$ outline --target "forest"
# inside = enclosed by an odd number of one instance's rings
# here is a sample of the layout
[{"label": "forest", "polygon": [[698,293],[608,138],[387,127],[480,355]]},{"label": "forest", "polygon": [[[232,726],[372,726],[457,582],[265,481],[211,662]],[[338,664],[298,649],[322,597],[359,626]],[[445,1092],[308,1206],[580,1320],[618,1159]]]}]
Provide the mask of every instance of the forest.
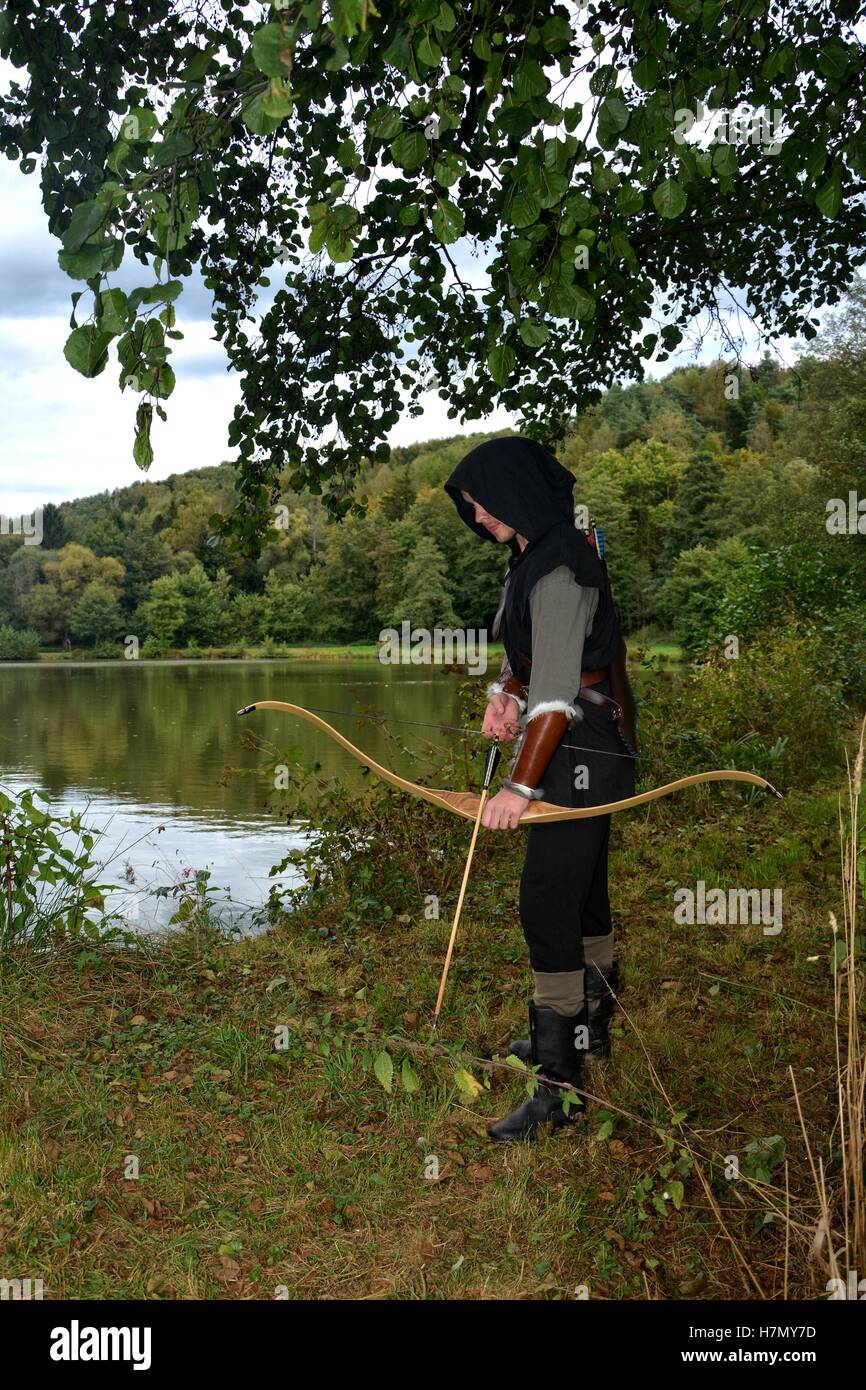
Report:
[{"label": "forest", "polygon": [[[866,427],[866,287],[855,281],[827,329],[793,365],[782,365],[768,353],[751,366],[731,360],[677,368],[660,380],[612,387],[578,417],[557,455],[576,475],[575,498],[603,529],[611,577],[628,634],[670,636],[692,656],[718,651],[731,633],[742,640],[798,623],[805,632],[822,632],[851,694],[864,687],[865,514],[848,514],[850,481],[858,475]],[[273,508],[273,525],[257,561],[225,546],[213,524],[234,505],[234,469],[230,462],[43,508],[41,546],[11,534],[0,538],[0,659],[30,658],[52,649],[90,657],[121,657],[134,637],[142,656],[279,653],[289,646],[374,643],[382,629],[408,620],[421,627],[488,627],[496,606],[503,556],[463,527],[441,485],[463,453],[485,435],[473,433],[394,449],[388,463],[371,462],[360,474],[349,516],[336,523],[315,495],[284,488]]]}]

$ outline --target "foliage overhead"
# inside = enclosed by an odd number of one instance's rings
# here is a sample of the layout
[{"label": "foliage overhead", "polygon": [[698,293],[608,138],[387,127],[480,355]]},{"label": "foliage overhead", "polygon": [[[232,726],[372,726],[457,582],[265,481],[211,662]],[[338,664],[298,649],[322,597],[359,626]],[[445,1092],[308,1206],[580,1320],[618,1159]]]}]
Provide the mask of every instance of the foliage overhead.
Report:
[{"label": "foliage overhead", "polygon": [[[835,302],[857,263],[866,234],[864,49],[854,30],[864,11],[858,0],[592,0],[587,4],[428,0],[336,0],[240,8],[229,0],[93,0],[8,0],[0,16],[0,54],[25,73],[0,101],[0,150],[28,173],[40,165],[43,201],[63,269],[77,282],[66,359],[86,377],[100,374],[116,350],[121,386],[138,395],[134,455],[145,470],[153,457],[150,430],[176,383],[170,359],[183,280],[198,265],[213,296],[214,329],[243,385],[228,437],[238,454],[237,505],[217,526],[248,553],[256,553],[285,467],[295,488],[324,494],[336,516],[349,511],[359,463],[389,457],[386,435],[434,379],[454,418],[481,419],[498,405],[519,414],[520,428],[553,445],[603,383],[641,375],[644,358],[665,361],[702,310],[723,319],[731,288],[743,290],[768,333],[814,337],[813,305]],[[749,137],[706,144],[684,138],[680,112],[766,112],[765,134],[780,118],[784,134],[768,145],[757,121]],[[110,282],[127,253],[154,270],[129,294]],[[453,256],[456,242],[485,260],[490,287],[471,284]],[[280,284],[259,306],[273,273]]]}]

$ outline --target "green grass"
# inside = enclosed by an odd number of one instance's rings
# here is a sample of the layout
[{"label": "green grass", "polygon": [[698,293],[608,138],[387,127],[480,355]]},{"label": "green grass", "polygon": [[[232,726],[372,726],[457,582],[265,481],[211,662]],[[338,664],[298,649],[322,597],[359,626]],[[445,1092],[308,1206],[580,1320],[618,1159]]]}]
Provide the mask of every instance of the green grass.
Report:
[{"label": "green grass", "polygon": [[[160,658],[145,658],[141,659],[172,661],[182,660],[255,659],[329,660],[370,659],[378,660],[380,647],[378,643],[291,645],[270,648],[252,645],[225,646],[209,648],[180,649]],[[682,649],[672,641],[654,640],[634,646],[633,664],[638,666],[649,657],[665,661],[681,661]],[[46,663],[71,662],[93,659],[85,647],[71,652],[59,650],[42,650],[39,655],[39,660]],[[498,667],[503,653],[502,644],[489,644],[487,650],[490,665]],[[115,660],[125,661],[120,653]],[[109,664],[113,658],[104,658]]]},{"label": "green grass", "polygon": [[[0,1246],[4,1276],[43,1278],[46,1298],[274,1298],[283,1287],[292,1298],[569,1299],[583,1286],[591,1299],[781,1298],[785,1264],[784,1170],[775,1159],[769,1185],[750,1177],[747,1144],[779,1134],[783,1138],[792,1217],[803,1228],[789,1255],[788,1297],[822,1297],[823,1277],[807,1255],[817,1207],[787,1068],[795,1074],[813,1150],[839,1180],[829,1143],[834,1077],[829,910],[837,908],[836,792],[793,794],[780,803],[718,786],[615,819],[611,882],[624,982],[612,1063],[587,1073],[588,1116],[572,1129],[515,1148],[491,1145],[485,1126],[519,1100],[522,1083],[510,1073],[467,1063],[483,1086],[474,1100],[457,1086],[452,1058],[428,1051],[428,1028],[461,868],[457,861],[442,882],[442,921],[426,921],[421,907],[389,918],[335,896],[297,914],[265,937],[232,945],[186,933],[141,955],[101,952],[22,956],[5,963],[0,1122]],[[441,1041],[481,1058],[503,1053],[513,1030],[524,1031],[529,975],[517,914],[518,837],[488,836],[479,845],[440,1028]],[[784,930],[772,939],[755,926],[682,926],[673,924],[673,889],[705,882],[784,886]],[[371,1069],[388,1038],[397,1074],[407,1058],[420,1089],[386,1092]],[[410,880],[408,898],[418,903],[424,876],[397,836],[388,862]],[[742,1164],[739,1182],[724,1178],[723,1160],[734,1153]],[[124,1177],[126,1155],[138,1156],[140,1177]],[[285,1024],[288,1048],[274,1048],[276,1026]]]}]

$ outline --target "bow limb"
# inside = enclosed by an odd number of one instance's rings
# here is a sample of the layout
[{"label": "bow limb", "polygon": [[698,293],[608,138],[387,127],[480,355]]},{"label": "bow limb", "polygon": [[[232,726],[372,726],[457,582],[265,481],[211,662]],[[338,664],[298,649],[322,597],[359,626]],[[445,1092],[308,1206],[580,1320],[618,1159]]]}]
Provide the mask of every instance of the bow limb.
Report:
[{"label": "bow limb", "polygon": [[[696,785],[718,781],[733,781],[754,785],[769,791],[781,799],[782,794],[765,779],[753,773],[738,770],[720,769],[685,776],[660,787],[614,802],[579,808],[569,808],[542,801],[530,802],[520,821],[519,826],[596,817],[638,807]],[[265,700],[245,707],[237,713],[243,715],[259,710],[274,709],[290,713],[306,721],[335,740],[343,749],[383,780],[396,788],[473,821],[477,818],[480,799],[478,795],[426,787],[404,778],[375,761],[315,713],[288,702]]]},{"label": "bow limb", "polygon": [[420,797],[431,803],[473,819],[477,810],[479,797],[469,794],[464,794],[428,788],[405,779],[377,762],[361,750],[324,720],[311,711],[287,702],[266,700],[248,706],[237,712],[242,715],[258,710],[271,709],[282,710],[305,720],[332,738],[346,751],[376,774],[380,779],[401,790]]}]

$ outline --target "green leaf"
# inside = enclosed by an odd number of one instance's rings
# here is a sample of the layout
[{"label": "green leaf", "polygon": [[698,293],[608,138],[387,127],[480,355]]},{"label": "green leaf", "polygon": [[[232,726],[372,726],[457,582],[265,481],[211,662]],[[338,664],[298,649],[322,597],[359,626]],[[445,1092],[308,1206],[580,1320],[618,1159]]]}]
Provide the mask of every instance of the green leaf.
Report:
[{"label": "green leaf", "polygon": [[336,263],[344,263],[352,260],[354,252],[354,243],[350,232],[346,229],[330,223],[325,243],[329,258]]},{"label": "green leaf", "polygon": [[[136,415],[136,431],[133,449],[133,457],[136,464],[142,471],[146,471],[149,467],[153,460],[153,451],[150,439],[150,432],[153,411],[150,404],[144,401],[139,406]],[[182,901],[179,912],[183,912],[186,907],[186,916],[192,910],[192,900],[188,898]]]},{"label": "green leaf", "polygon": [[465,162],[450,152],[443,152],[436,160],[434,164],[434,177],[436,181],[446,187],[453,185],[462,175],[465,171]]},{"label": "green leaf", "polygon": [[839,37],[833,37],[822,47],[818,60],[818,67],[820,72],[836,83],[841,82],[848,70],[851,56],[848,46]]},{"label": "green leaf", "polygon": [[73,211],[69,225],[61,237],[64,249],[68,251],[77,251],[89,237],[99,229],[105,218],[105,211],[95,200],[77,204]]},{"label": "green leaf", "polygon": [[183,131],[173,131],[160,143],[154,146],[153,161],[157,167],[164,167],[188,155],[194,151],[194,143],[190,136]]},{"label": "green leaf", "polygon": [[477,32],[472,39],[472,48],[474,55],[484,62],[488,62],[492,57],[492,50],[486,35]]},{"label": "green leaf", "polygon": [[332,230],[332,225],[329,216],[313,223],[309,238],[309,249],[312,254],[317,254],[325,245]]},{"label": "green leaf", "polygon": [[632,70],[632,77],[636,85],[645,91],[650,91],[658,84],[660,73],[660,65],[658,59],[653,54],[646,54],[636,64]]},{"label": "green leaf", "polygon": [[429,67],[436,67],[442,61],[442,50],[429,33],[425,31],[415,45],[415,53],[418,60]]},{"label": "green leaf", "polygon": [[252,39],[252,50],[253,58],[259,70],[269,77],[282,77],[289,67],[281,61],[280,53],[286,49],[286,38],[279,24],[269,23],[256,30]]},{"label": "green leaf", "polygon": [[367,124],[367,133],[378,139],[385,140],[392,140],[402,128],[402,121],[399,111],[384,105],[376,108],[370,117]]},{"label": "green leaf", "polygon": [[594,206],[589,198],[584,194],[574,190],[568,196],[566,203],[567,213],[581,226],[585,225],[591,221],[593,216]]},{"label": "green leaf", "polygon": [[579,321],[592,319],[595,312],[595,301],[592,295],[577,285],[569,284],[561,284],[552,287],[550,296],[549,309],[556,317],[573,318]]},{"label": "green leaf", "polygon": [[653,197],[653,204],[661,216],[671,219],[681,215],[687,204],[687,198],[684,190],[676,180],[667,179],[654,190]]},{"label": "green leaf", "polygon": [[410,1065],[408,1061],[404,1059],[401,1070],[401,1081],[403,1086],[407,1093],[413,1093],[419,1090],[420,1084],[416,1075]]},{"label": "green leaf", "polygon": [[513,75],[513,90],[515,101],[520,104],[531,101],[533,97],[546,94],[550,88],[550,83],[541,64],[534,58],[525,58]]},{"label": "green leaf", "polygon": [[674,1180],[667,1184],[667,1191],[676,1210],[680,1211],[684,1195],[684,1186],[682,1182],[678,1180]]},{"label": "green leaf", "polygon": [[620,182],[619,176],[615,170],[597,160],[594,165],[592,176],[592,186],[600,192],[606,193],[617,187]]},{"label": "green leaf", "polygon": [[722,143],[715,147],[712,157],[712,167],[723,177],[730,177],[736,174],[738,167],[738,161],[735,148],[732,144]]},{"label": "green leaf", "polygon": [[266,116],[281,119],[291,114],[294,108],[294,95],[289,84],[275,77],[270,83],[268,91],[262,98],[262,109]]},{"label": "green leaf", "polygon": [[64,355],[71,366],[85,377],[91,378],[101,373],[107,364],[109,345],[113,337],[113,333],[101,331],[94,325],[86,325],[74,330],[67,339],[64,348]]},{"label": "green leaf", "polygon": [[436,208],[432,215],[431,221],[434,233],[440,242],[444,244],[450,244],[458,239],[462,235],[464,228],[464,216],[462,210],[448,199],[438,198]]},{"label": "green leaf", "polygon": [[403,74],[408,74],[412,63],[411,48],[411,35],[409,30],[401,27],[397,29],[391,42],[386,50],[382,53],[382,57],[385,62],[395,67]]},{"label": "green leaf", "polygon": [[386,1050],[382,1050],[375,1059],[373,1068],[375,1075],[383,1087],[389,1094],[392,1090],[393,1064],[390,1054]]},{"label": "green leaf", "polygon": [[474,1100],[483,1089],[481,1083],[473,1076],[471,1072],[464,1068],[459,1068],[455,1070],[454,1079],[459,1089]]},{"label": "green leaf", "polygon": [[839,164],[835,163],[831,177],[817,192],[815,198],[816,203],[822,214],[828,218],[835,218],[841,208],[842,200],[841,180]]},{"label": "green leaf", "polygon": [[147,107],[134,107],[122,119],[120,130],[120,138],[129,144],[149,141],[158,127],[159,122],[154,112]]},{"label": "green leaf", "polygon": [[109,290],[102,294],[101,299],[99,322],[100,328],[112,335],[120,334],[125,331],[131,316],[130,310],[126,294],[119,287]]},{"label": "green leaf", "polygon": [[636,185],[625,183],[618,189],[616,200],[617,207],[624,215],[629,216],[638,212],[643,208],[644,200],[644,191]]},{"label": "green leaf", "polygon": [[496,123],[505,133],[518,139],[522,139],[537,123],[536,118],[530,109],[525,105],[509,102],[501,107],[496,117]]},{"label": "green leaf", "polygon": [[491,351],[487,359],[487,366],[495,382],[501,386],[506,385],[515,366],[516,359],[514,351],[508,344],[500,344]]},{"label": "green leaf", "polygon": [[613,1120],[606,1120],[599,1128],[596,1133],[596,1139],[603,1142],[609,1138],[613,1132],[614,1124]]},{"label": "green leaf", "polygon": [[542,31],[542,41],[545,51],[552,54],[559,52],[570,45],[574,37],[573,31],[568,18],[560,13],[551,16],[545,21]]},{"label": "green leaf", "polygon": [[205,75],[212,59],[217,50],[217,44],[211,44],[204,49],[194,53],[185,64],[183,71],[184,80],[193,81],[200,81]]},{"label": "green leaf", "polygon": [[701,0],[668,0],[668,8],[673,17],[682,23],[697,23],[706,11],[717,12],[721,11],[721,4],[712,2],[702,5]]},{"label": "green leaf", "polygon": [[427,157],[427,140],[421,131],[412,131],[403,133],[390,144],[390,152],[395,163],[408,172],[421,168]]},{"label": "green leaf", "polygon": [[611,94],[605,98],[600,109],[600,125],[602,120],[616,133],[622,132],[628,124],[630,117],[629,109],[619,95]]},{"label": "green leaf", "polygon": [[[87,245],[76,251],[61,250],[58,254],[58,264],[62,270],[75,279],[88,280],[105,270],[115,268],[116,244],[110,241],[94,245]],[[124,243],[120,242],[121,256]]]},{"label": "green leaf", "polygon": [[269,115],[265,108],[265,94],[260,93],[245,105],[242,111],[242,119],[244,124],[253,134],[260,135],[269,134],[276,130],[281,122],[282,117]]},{"label": "green leaf", "polygon": [[548,329],[546,325],[533,319],[526,318],[519,321],[518,329],[521,339],[527,346],[532,347],[542,346],[548,340]]},{"label": "green leaf", "polygon": [[173,392],[176,382],[176,378],[173,369],[168,363],[164,363],[159,368],[157,374],[155,388],[155,394],[161,399],[167,399]]},{"label": "green leaf", "polygon": [[171,303],[178,297],[183,288],[183,282],[179,280],[171,280],[146,287],[139,287],[130,292],[128,299],[130,309],[134,312],[142,304]]},{"label": "green leaf", "polygon": [[456,17],[452,6],[445,0],[439,5],[439,11],[433,22],[435,28],[441,32],[451,32],[456,26]]},{"label": "green leaf", "polygon": [[520,228],[532,225],[538,221],[541,208],[540,200],[530,191],[525,188],[516,188],[513,195],[509,201],[507,215],[509,222],[514,226]]}]

